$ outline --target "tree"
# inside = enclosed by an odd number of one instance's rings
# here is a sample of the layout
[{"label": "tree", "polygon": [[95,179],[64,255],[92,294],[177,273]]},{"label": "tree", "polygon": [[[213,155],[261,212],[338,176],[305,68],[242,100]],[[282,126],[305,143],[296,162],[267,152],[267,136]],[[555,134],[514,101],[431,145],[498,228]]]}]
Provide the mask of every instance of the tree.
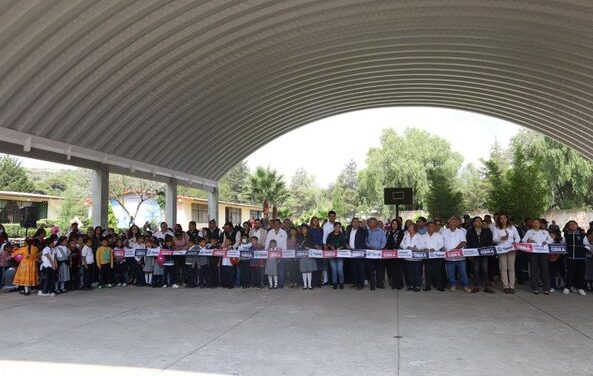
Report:
[{"label": "tree", "polygon": [[289,193],[285,205],[295,217],[299,218],[308,210],[316,205],[320,197],[321,191],[315,184],[315,178],[305,170],[299,167],[291,179],[291,182],[289,188]]},{"label": "tree", "polygon": [[462,194],[453,187],[453,182],[447,172],[440,168],[436,168],[428,171],[428,177],[430,186],[426,201],[428,211],[433,218],[437,217],[447,219],[454,215],[458,215],[461,213],[463,205]]},{"label": "tree", "polygon": [[393,128],[384,130],[381,137],[381,146],[377,148],[371,148],[367,154],[367,167],[360,172],[359,177],[361,196],[366,204],[376,213],[392,213],[392,208],[382,205],[383,197],[383,191],[385,187],[407,187],[412,188],[414,196],[414,208],[425,208],[429,190],[428,171],[434,168],[441,168],[447,179],[454,180],[463,160],[460,154],[451,150],[448,141],[418,129],[408,128],[401,137]]},{"label": "tree", "polygon": [[484,161],[484,174],[486,182],[487,191],[486,196],[486,207],[493,213],[499,212],[504,213],[509,213],[512,207],[510,200],[511,196],[510,187],[508,179],[508,175],[510,168],[510,161],[496,140],[491,150],[489,161]]},{"label": "tree", "polygon": [[261,202],[263,206],[263,212],[267,214],[269,211],[269,206],[272,205],[272,218],[277,218],[277,206],[283,204],[288,195],[288,192],[282,176],[277,173],[277,171],[269,168],[258,167],[254,173],[250,176],[249,181],[248,197],[255,202]]},{"label": "tree", "polygon": [[351,159],[346,164],[343,170],[337,178],[335,183],[330,187],[329,191],[333,208],[339,218],[352,218],[356,216],[361,202],[359,188],[357,166],[356,162]]},{"label": "tree", "polygon": [[0,190],[20,192],[34,192],[34,186],[28,177],[27,171],[16,158],[6,155],[0,156]]},{"label": "tree", "polygon": [[488,192],[488,186],[480,170],[470,163],[460,170],[459,177],[460,188],[463,199],[462,211],[467,212],[478,211],[486,208],[486,196]]},{"label": "tree", "polygon": [[220,180],[218,185],[219,189],[219,197],[221,200],[241,203],[246,203],[250,200],[246,193],[249,185],[249,178],[251,174],[246,162],[242,161],[230,169]]},{"label": "tree", "polygon": [[[115,200],[126,213],[130,217],[136,218],[140,209],[142,204],[149,199],[157,197],[158,193],[163,191],[163,184],[154,181],[121,175],[111,174],[109,181],[109,193],[110,199]],[[125,197],[131,194],[137,197],[138,201],[135,207],[131,210],[124,205]]]}]

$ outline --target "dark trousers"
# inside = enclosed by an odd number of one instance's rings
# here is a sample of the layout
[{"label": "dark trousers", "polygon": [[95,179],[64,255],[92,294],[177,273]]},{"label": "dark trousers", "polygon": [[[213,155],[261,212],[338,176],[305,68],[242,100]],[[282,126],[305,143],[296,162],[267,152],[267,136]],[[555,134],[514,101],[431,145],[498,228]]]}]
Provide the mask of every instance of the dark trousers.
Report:
[{"label": "dark trousers", "polygon": [[444,264],[442,259],[429,259],[425,261],[425,270],[426,288],[433,286],[440,290],[444,289],[446,285],[446,281],[444,273]]},{"label": "dark trousers", "polygon": [[70,269],[70,280],[68,284],[68,288],[72,290],[75,290],[79,288],[81,284],[80,275],[80,268],[77,264],[76,266],[71,266]]},{"label": "dark trousers", "polygon": [[101,285],[104,285],[111,284],[112,280],[112,269],[110,264],[104,264],[100,266]]},{"label": "dark trousers", "polygon": [[44,280],[42,292],[47,294],[48,293],[54,293],[55,291],[55,283],[56,271],[54,270],[50,267],[45,267],[41,270],[45,278]]},{"label": "dark trousers", "polygon": [[185,276],[186,276],[186,280],[185,280],[187,287],[194,288],[197,286],[197,266],[195,265],[186,265]]},{"label": "dark trousers", "polygon": [[488,286],[489,281],[488,274],[488,257],[482,256],[481,256],[471,258],[472,268],[472,282],[475,287],[482,285],[486,289]]},{"label": "dark trousers", "polygon": [[301,280],[302,282],[301,274],[299,271],[299,267],[298,260],[294,259],[287,259],[285,263],[286,263],[286,269],[288,272],[288,279],[290,284],[293,285],[298,285]]},{"label": "dark trousers", "polygon": [[250,264],[250,260],[240,260],[239,262],[240,274],[240,286],[244,288],[249,287],[251,279],[250,273],[250,269],[249,264]]},{"label": "dark trousers", "polygon": [[567,258],[566,260],[567,270],[567,274],[565,286],[567,288],[585,289],[585,278],[586,260],[578,260]]},{"label": "dark trousers", "polygon": [[88,289],[91,288],[92,282],[92,278],[94,270],[93,265],[95,264],[90,264],[92,265],[86,265],[88,266],[82,268],[83,278],[83,287]]},{"label": "dark trousers", "polygon": [[177,284],[176,273],[176,269],[175,265],[165,265],[164,268],[164,284],[167,285],[172,285]]},{"label": "dark trousers", "polygon": [[230,288],[234,287],[235,266],[222,266],[221,269],[221,283],[222,287],[226,288]]},{"label": "dark trousers", "polygon": [[261,288],[263,287],[263,283],[264,269],[263,267],[250,267],[250,272],[249,272],[251,280],[250,279],[251,285],[251,286]]},{"label": "dark trousers", "polygon": [[365,260],[362,258],[351,259],[352,270],[353,276],[353,282],[355,286],[360,287],[364,287],[365,275]]},{"label": "dark trousers", "polygon": [[175,274],[176,280],[181,282],[185,281],[185,274],[186,266],[185,261],[186,257],[184,256],[174,256]]},{"label": "dark trousers", "polygon": [[132,282],[133,280],[137,286],[144,286],[145,284],[144,273],[142,266],[137,260],[133,259],[132,260],[129,265],[130,265],[130,270],[132,278]]},{"label": "dark trousers", "polygon": [[286,278],[286,261],[288,260],[283,259],[279,259],[278,262],[277,266],[278,272],[278,288],[283,288]]},{"label": "dark trousers", "polygon": [[408,280],[408,288],[420,288],[422,284],[422,269],[423,261],[405,261],[405,265],[409,279]]},{"label": "dark trousers", "polygon": [[210,268],[208,264],[200,266],[199,265],[198,274],[198,285],[201,287],[207,287],[209,286],[210,276],[210,272],[209,270]]},{"label": "dark trousers", "polygon": [[550,283],[551,288],[557,289],[563,286],[559,282],[566,284],[566,270],[564,266],[564,263],[562,259],[559,259],[554,262],[548,262],[549,267]]},{"label": "dark trousers", "polygon": [[124,263],[116,263],[115,265],[116,283],[127,283],[127,274],[128,270],[127,269],[127,265]]},{"label": "dark trousers", "polygon": [[403,276],[404,272],[404,260],[400,259],[394,259],[390,260],[383,261],[387,264],[387,273],[390,279],[391,287],[397,289],[403,288],[404,284]]},{"label": "dark trousers", "polygon": [[210,257],[209,270],[209,286],[213,287],[217,287],[218,286],[220,281],[219,268],[220,257]]},{"label": "dark trousers", "polygon": [[384,260],[376,260],[376,277],[377,287],[382,288],[384,287],[385,283],[386,266]]},{"label": "dark trousers", "polygon": [[378,264],[377,260],[371,259],[367,259],[366,262],[366,267],[369,280],[370,289],[374,291],[377,286],[377,264]]},{"label": "dark trousers", "polygon": [[549,264],[548,266],[548,254],[543,254],[533,253],[529,255],[530,284],[532,290],[538,290],[538,282],[542,281],[544,291],[549,291],[550,289]]}]

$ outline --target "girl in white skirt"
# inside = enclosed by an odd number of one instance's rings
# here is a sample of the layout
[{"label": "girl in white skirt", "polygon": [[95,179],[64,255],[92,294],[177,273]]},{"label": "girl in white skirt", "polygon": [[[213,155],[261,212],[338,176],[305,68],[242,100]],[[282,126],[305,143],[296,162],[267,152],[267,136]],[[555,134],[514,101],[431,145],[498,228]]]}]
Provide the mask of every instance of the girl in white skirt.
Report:
[{"label": "girl in white skirt", "polygon": [[68,237],[63,236],[58,239],[58,245],[56,248],[56,256],[58,263],[58,277],[56,283],[56,293],[63,293],[67,291],[65,287],[66,283],[70,281],[70,250],[67,245],[68,241]]},{"label": "girl in white skirt", "polygon": [[[265,274],[268,275],[269,287],[271,289],[277,289],[278,283],[278,258],[268,258],[266,261],[265,270]],[[278,251],[280,250],[277,246],[276,240],[271,240],[269,244],[269,251]]]}]

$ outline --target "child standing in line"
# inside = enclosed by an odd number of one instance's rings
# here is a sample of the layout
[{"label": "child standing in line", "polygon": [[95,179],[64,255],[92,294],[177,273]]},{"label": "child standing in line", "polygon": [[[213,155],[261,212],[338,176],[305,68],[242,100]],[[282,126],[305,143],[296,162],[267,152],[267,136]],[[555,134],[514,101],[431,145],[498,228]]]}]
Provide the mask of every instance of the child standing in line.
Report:
[{"label": "child standing in line", "polygon": [[[125,257],[125,253],[123,256],[116,256],[114,261],[115,265],[115,281],[118,287],[123,287],[127,286],[127,266]],[[118,238],[115,243],[115,247],[118,251],[125,252],[123,240],[120,238]]]},{"label": "child standing in line", "polygon": [[[173,288],[180,288],[177,284],[175,264],[174,259],[172,255],[165,256],[164,269],[164,282],[162,287],[165,288],[169,286],[169,285]],[[173,250],[173,237],[167,234],[164,239],[164,243],[161,248],[161,250]]]},{"label": "child standing in line", "polygon": [[101,239],[101,246],[99,246],[96,252],[96,262],[99,269],[100,275],[100,283],[98,288],[102,288],[104,286],[110,288],[112,287],[112,272],[114,264],[113,249],[109,246],[110,240],[110,236],[106,236]]},{"label": "child standing in line", "polygon": [[67,288],[72,290],[76,290],[80,288],[82,284],[81,281],[81,272],[80,268],[81,264],[81,259],[80,252],[82,248],[82,235],[77,235],[71,234],[68,240],[68,247],[70,251],[70,258],[69,262],[70,268],[70,283],[67,283]]},{"label": "child standing in line", "polygon": [[[221,286],[224,288],[232,289],[234,282],[234,267],[231,261],[231,257],[222,257],[221,260]],[[232,249],[231,243],[229,239],[224,239],[223,243],[221,248],[224,250],[228,250]]]},{"label": "child standing in line", "polygon": [[[199,252],[197,261],[199,277],[198,275],[198,284],[200,288],[207,288],[209,285],[209,256],[199,256]],[[208,249],[208,241],[206,237],[199,239],[198,246],[198,252]]]},{"label": "child standing in line", "polygon": [[[164,268],[160,263],[156,261],[154,256],[149,256],[152,260],[151,286],[154,288],[163,286],[163,282]],[[158,239],[155,237],[151,237],[146,243],[148,249],[152,249],[157,248],[160,254],[160,247],[158,247]]]},{"label": "child standing in line", "polygon": [[[154,278],[153,274],[155,262],[155,257],[146,255],[143,259],[143,263],[144,279],[145,285],[155,287],[155,285],[153,282],[153,278]],[[151,236],[144,236],[144,243],[147,249],[154,248],[154,244],[153,240]]]},{"label": "child standing in line", "polygon": [[[259,288],[263,288],[263,276],[265,264],[266,260],[262,259],[258,259],[252,258],[249,262],[249,266],[251,278],[251,286]],[[250,241],[251,246],[250,249],[252,251],[258,250],[261,248],[259,240],[256,236],[251,236]]]},{"label": "child standing in line", "polygon": [[[185,255],[185,266],[186,286],[190,288],[195,288],[197,285],[197,267],[198,255]],[[197,251],[198,248],[196,247],[194,238],[190,238],[188,241],[188,247],[190,251]]]},{"label": "child standing in line", "polygon": [[[240,278],[240,284],[242,289],[248,288],[251,280],[250,273],[250,267],[249,269],[250,262],[250,258],[241,257],[239,258]],[[248,242],[248,235],[243,235],[241,240],[241,244],[239,247],[239,251],[250,251],[252,247],[252,244]]]},{"label": "child standing in line", "polygon": [[93,240],[89,237],[84,235],[83,240],[84,244],[82,248],[81,254],[81,258],[83,269],[82,268],[83,278],[83,290],[90,290],[91,288],[93,271],[94,257],[92,246]]},{"label": "child standing in line", "polygon": [[56,290],[56,293],[66,293],[66,283],[70,281],[70,251],[68,247],[68,240],[66,236],[61,236],[58,240],[58,245],[55,250],[56,250],[56,256],[58,264],[58,272],[55,290]]},{"label": "child standing in line", "polygon": [[42,250],[41,263],[41,271],[45,278],[42,291],[38,291],[38,295],[43,296],[55,296],[55,274],[58,267],[56,258],[57,236],[55,235],[51,235],[47,242],[47,246]]},{"label": "child standing in line", "polygon": [[[267,258],[265,268],[265,273],[268,277],[269,289],[278,289],[278,258]],[[269,251],[278,251],[280,250],[277,246],[276,240],[271,240],[269,244]]]}]

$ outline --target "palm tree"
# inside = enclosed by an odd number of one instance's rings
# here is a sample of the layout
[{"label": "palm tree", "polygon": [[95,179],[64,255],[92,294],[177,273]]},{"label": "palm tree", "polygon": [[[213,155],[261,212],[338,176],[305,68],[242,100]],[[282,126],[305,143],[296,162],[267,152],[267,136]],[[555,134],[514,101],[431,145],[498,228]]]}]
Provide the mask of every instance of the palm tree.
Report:
[{"label": "palm tree", "polygon": [[270,203],[272,206],[272,217],[273,219],[277,217],[277,206],[283,203],[288,195],[288,192],[282,175],[278,174],[277,171],[269,168],[257,167],[256,171],[249,177],[249,198],[254,201],[258,201],[263,203],[263,212],[268,214]]}]

